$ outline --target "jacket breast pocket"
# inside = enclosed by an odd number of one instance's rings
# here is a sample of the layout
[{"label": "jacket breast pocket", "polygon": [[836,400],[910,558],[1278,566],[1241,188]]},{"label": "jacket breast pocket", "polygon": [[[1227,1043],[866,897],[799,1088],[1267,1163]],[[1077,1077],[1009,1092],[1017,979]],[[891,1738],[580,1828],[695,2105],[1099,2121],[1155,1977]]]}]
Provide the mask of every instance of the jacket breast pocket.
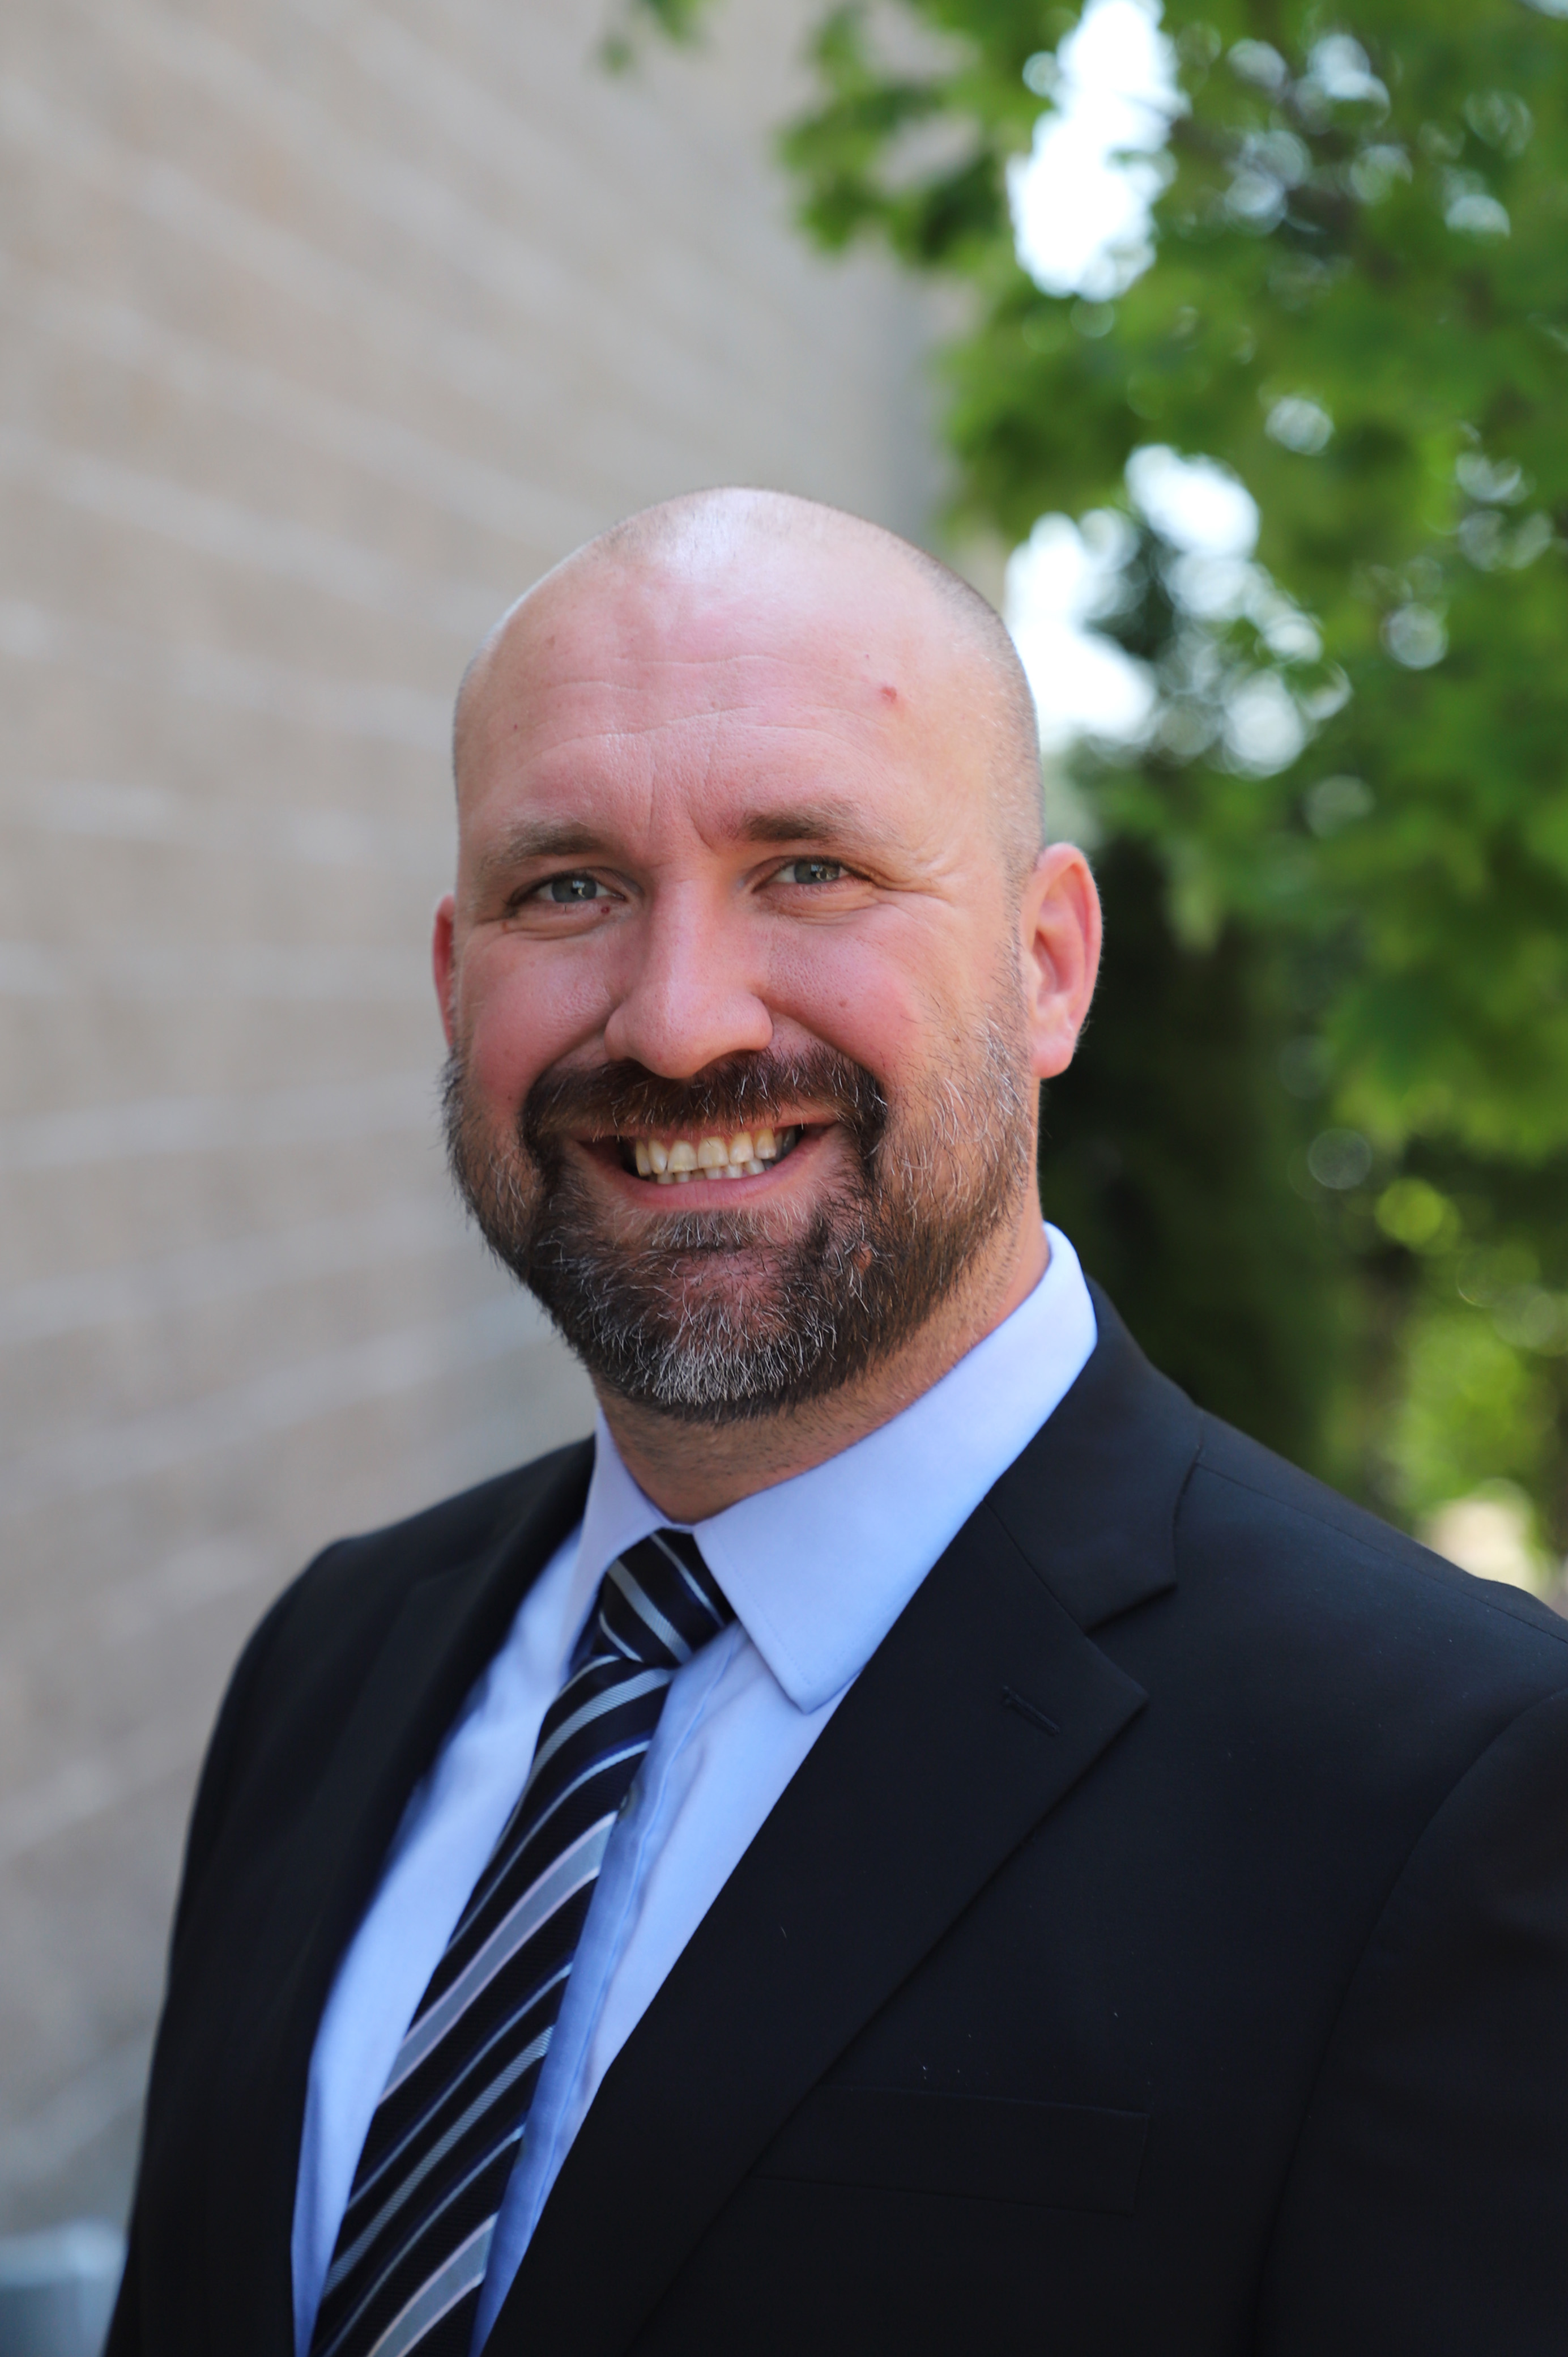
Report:
[{"label": "jacket breast pocket", "polygon": [[754,2168],[756,2177],[954,2196],[1058,2209],[1132,2215],[1149,2121],[1149,2115],[1105,2108],[898,2090],[825,2085],[805,2099]]}]

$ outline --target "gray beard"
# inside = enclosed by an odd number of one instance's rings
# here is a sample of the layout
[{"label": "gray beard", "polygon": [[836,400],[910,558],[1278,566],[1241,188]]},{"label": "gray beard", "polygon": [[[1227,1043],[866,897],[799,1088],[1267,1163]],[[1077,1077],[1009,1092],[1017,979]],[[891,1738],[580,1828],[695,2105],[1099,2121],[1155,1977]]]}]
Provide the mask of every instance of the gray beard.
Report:
[{"label": "gray beard", "polygon": [[[945,1076],[927,1103],[897,1118],[869,1072],[824,1049],[787,1063],[764,1051],[679,1084],[628,1065],[542,1076],[501,1150],[487,1142],[458,1054],[448,1060],[444,1089],[447,1149],[455,1180],[490,1251],[533,1293],[601,1389],[693,1425],[762,1418],[826,1396],[888,1359],[929,1320],[1032,1183],[1032,1129],[1019,1039],[992,1022],[974,1043],[965,1080]],[[613,1127],[737,1128],[801,1097],[835,1105],[852,1165],[802,1230],[781,1233],[764,1211],[673,1212],[659,1221],[650,1243],[631,1247],[607,1233],[581,1177],[559,1148],[575,1114],[610,1114]]]}]

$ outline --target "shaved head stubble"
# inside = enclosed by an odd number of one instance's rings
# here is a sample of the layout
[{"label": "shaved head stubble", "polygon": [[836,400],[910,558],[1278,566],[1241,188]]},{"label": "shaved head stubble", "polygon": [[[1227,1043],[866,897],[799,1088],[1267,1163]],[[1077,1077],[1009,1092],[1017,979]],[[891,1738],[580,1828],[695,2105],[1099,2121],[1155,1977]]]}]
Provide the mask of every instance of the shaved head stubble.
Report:
[{"label": "shaved head stubble", "polygon": [[[456,1184],[491,1253],[535,1296],[598,1386],[624,1401],[693,1425],[767,1417],[827,1396],[892,1358],[962,1282],[966,1266],[1013,1213],[1033,1177],[1033,1103],[1019,977],[1001,957],[976,1036],[953,1039],[942,1071],[924,1074],[919,1088],[890,1094],[870,1071],[823,1044],[787,1056],[772,1049],[726,1059],[687,1080],[670,1080],[632,1062],[547,1070],[531,1087],[510,1133],[496,1135],[468,1083],[459,1043],[447,1060],[443,1087],[446,1149]],[[1037,746],[1032,702],[1004,627],[983,599],[933,558],[863,521],[776,494],[700,494],[628,520],[566,562],[634,570],[730,553],[747,528],[764,537],[863,533],[897,552],[928,596],[936,593],[974,649],[985,690],[976,719],[990,734],[1002,851],[1009,872],[1026,868],[1039,843]],[[567,1137],[644,1129],[693,1135],[778,1125],[802,1102],[832,1112],[849,1149],[846,1168],[801,1228],[758,1211],[672,1211],[640,1241],[616,1234],[564,1150]],[[460,778],[466,719],[499,631],[471,664],[459,696],[456,748]]]}]

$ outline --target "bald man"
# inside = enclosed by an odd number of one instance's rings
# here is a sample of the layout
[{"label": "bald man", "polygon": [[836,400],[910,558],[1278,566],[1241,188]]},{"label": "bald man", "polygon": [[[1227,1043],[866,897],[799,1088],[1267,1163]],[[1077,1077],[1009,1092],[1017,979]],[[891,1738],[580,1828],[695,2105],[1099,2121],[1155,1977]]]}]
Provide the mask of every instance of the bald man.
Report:
[{"label": "bald man", "polygon": [[1568,1627],[1516,1592],[1469,1580],[1203,1415],[1146,1364],[1036,1199],[1038,1082],[1067,1067],[1094,986],[1100,912],[1082,856],[1041,841],[1036,721],[1007,635],[985,603],[928,556],[864,522],[802,501],[730,490],[657,508],[584,548],[509,612],[469,668],[456,718],[459,866],[434,936],[454,1176],[484,1236],[586,1363],[600,1407],[594,1437],[316,1560],[252,1639],[221,1711],[194,1813],[113,2357],[780,2357],[802,2351],[1240,2357],[1559,2357],[1568,2304]]}]

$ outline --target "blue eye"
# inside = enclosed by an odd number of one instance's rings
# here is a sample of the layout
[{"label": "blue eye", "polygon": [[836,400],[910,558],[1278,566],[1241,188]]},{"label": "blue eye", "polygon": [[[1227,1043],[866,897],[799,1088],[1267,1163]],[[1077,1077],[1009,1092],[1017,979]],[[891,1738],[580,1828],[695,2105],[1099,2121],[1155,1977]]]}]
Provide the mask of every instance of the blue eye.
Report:
[{"label": "blue eye", "polygon": [[553,905],[573,905],[592,902],[599,897],[604,888],[595,877],[578,874],[568,874],[551,877],[542,888],[543,896]]},{"label": "blue eye", "polygon": [[781,879],[805,885],[824,885],[839,880],[848,873],[843,863],[829,859],[811,857],[803,857],[790,861],[779,871]]}]

